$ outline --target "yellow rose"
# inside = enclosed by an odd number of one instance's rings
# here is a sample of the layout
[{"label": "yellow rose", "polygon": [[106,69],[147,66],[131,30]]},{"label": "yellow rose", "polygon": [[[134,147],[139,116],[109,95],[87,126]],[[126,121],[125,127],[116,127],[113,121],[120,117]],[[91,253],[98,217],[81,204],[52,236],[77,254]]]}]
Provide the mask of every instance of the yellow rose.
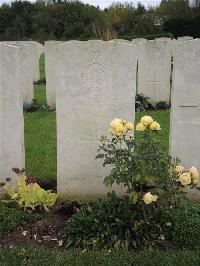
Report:
[{"label": "yellow rose", "polygon": [[133,123],[129,122],[126,123],[126,128],[129,130],[133,130],[134,128],[134,127]]},{"label": "yellow rose", "polygon": [[117,124],[115,127],[116,132],[119,133],[123,133],[125,129],[126,128],[122,125],[124,124]]},{"label": "yellow rose", "polygon": [[114,127],[118,124],[122,124],[123,123],[122,119],[116,118],[112,120],[110,124],[111,129],[112,128],[116,128]]},{"label": "yellow rose", "polygon": [[136,130],[139,131],[145,131],[146,127],[142,122],[138,123],[136,126]]},{"label": "yellow rose", "polygon": [[112,120],[110,124],[110,127],[108,132],[111,134],[117,135],[121,135],[121,133],[125,130],[122,119],[116,118]]},{"label": "yellow rose", "polygon": [[189,185],[191,182],[191,173],[189,172],[184,172],[186,173],[182,173],[179,177],[179,180],[183,186]]},{"label": "yellow rose", "polygon": [[197,168],[196,170],[196,166],[195,168],[194,166],[190,168],[191,177],[192,181],[192,182],[195,186],[198,182],[199,180],[199,174]]},{"label": "yellow rose", "polygon": [[143,200],[145,203],[146,204],[150,204],[154,201],[157,201],[158,196],[154,195],[153,195],[149,192],[147,193],[143,196]]},{"label": "yellow rose", "polygon": [[150,125],[153,121],[153,120],[151,116],[144,116],[141,118],[141,122],[146,126]]},{"label": "yellow rose", "polygon": [[174,170],[174,173],[177,175],[181,174],[184,170],[184,167],[180,165],[177,165]]},{"label": "yellow rose", "polygon": [[155,121],[153,121],[150,125],[150,129],[152,130],[156,130],[157,131],[161,130],[160,124]]}]

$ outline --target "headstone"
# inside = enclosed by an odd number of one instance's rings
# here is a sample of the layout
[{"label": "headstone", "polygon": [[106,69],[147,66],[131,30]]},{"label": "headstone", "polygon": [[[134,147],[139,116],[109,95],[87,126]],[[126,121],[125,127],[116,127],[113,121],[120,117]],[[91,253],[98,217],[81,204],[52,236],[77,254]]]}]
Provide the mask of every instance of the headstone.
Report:
[{"label": "headstone", "polygon": [[38,57],[40,60],[40,56],[44,53],[44,45],[40,44],[42,43],[36,42],[37,46],[38,53]]},{"label": "headstone", "polygon": [[23,102],[24,106],[31,103],[34,98],[34,91],[33,80],[32,65],[33,61],[32,50],[31,46],[23,43],[19,41],[20,42],[5,42],[8,44],[13,45],[17,47],[21,48],[21,52],[20,67],[20,87],[22,91],[23,98]]},{"label": "headstone", "polygon": [[124,43],[130,43],[130,41],[129,40],[121,39],[113,39],[109,41],[114,41]]},{"label": "headstone", "polygon": [[170,87],[171,65],[171,39],[163,40],[156,39],[154,40],[148,40],[139,42],[137,46],[138,48],[138,94],[142,94],[150,98],[150,101],[154,104],[158,102],[163,101],[169,104],[170,98]]},{"label": "headstone", "polygon": [[39,65],[40,53],[40,48],[37,47],[41,44],[39,44],[35,41],[24,41],[20,42],[23,43],[27,45],[30,45],[32,50],[31,55],[32,53],[32,67],[33,79],[35,82],[39,80],[40,78],[40,69]]},{"label": "headstone", "polygon": [[200,131],[200,40],[194,40],[186,42],[177,43],[174,58],[174,70],[173,77],[172,98],[171,122],[170,135],[170,152],[173,157],[177,157],[181,159],[181,162],[184,166],[189,167],[196,166],[200,172],[200,158],[199,154],[200,146],[200,137],[199,139]]},{"label": "headstone", "polygon": [[132,39],[132,43],[135,44],[137,44],[144,41],[147,41],[147,39],[143,38],[135,38],[137,39]]},{"label": "headstone", "polygon": [[56,106],[56,87],[57,79],[55,75],[56,72],[55,67],[55,59],[56,45],[57,45],[62,42],[54,41],[49,41],[45,42],[45,66],[46,84],[46,93],[47,105],[54,107]]},{"label": "headstone", "polygon": [[136,70],[136,51],[131,44],[114,42],[94,41],[83,42],[75,41],[70,41],[63,45],[57,46],[56,66],[58,79],[56,90],[57,122],[57,175],[58,193],[64,198],[69,200],[86,199],[93,199],[103,196],[108,191],[103,184],[103,179],[109,172],[107,168],[102,167],[102,160],[94,160],[97,154],[98,140],[102,135],[108,134],[108,128],[111,120],[116,117],[134,121],[135,110]]},{"label": "headstone", "polygon": [[178,37],[177,40],[180,41],[184,41],[193,40],[193,37],[189,36],[181,36],[183,37]]},{"label": "headstone", "polygon": [[20,88],[20,48],[9,45],[3,44],[1,42],[0,47],[0,182],[4,182],[6,177],[7,178],[15,176],[11,169],[15,167],[21,168],[24,167],[24,122],[23,115],[22,94]]}]

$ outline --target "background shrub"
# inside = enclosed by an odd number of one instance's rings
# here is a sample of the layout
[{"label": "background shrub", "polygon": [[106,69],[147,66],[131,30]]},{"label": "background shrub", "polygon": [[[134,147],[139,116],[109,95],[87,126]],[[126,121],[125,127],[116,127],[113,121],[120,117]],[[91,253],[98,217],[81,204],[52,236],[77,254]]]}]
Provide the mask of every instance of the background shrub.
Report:
[{"label": "background shrub", "polygon": [[153,110],[155,109],[153,105],[150,102],[150,101],[149,97],[146,96],[142,94],[137,94],[135,100],[135,108],[136,112],[141,112],[149,110]]},{"label": "background shrub", "polygon": [[177,209],[173,216],[173,221],[172,225],[169,230],[169,236],[172,240],[177,242],[181,247],[189,249],[199,249],[200,247],[200,204],[196,203],[188,202],[184,202],[179,209]]},{"label": "background shrub", "polygon": [[33,98],[32,103],[25,102],[23,105],[23,108],[24,112],[50,112],[55,111],[55,108],[49,106],[45,104],[40,104],[35,98],[34,100]]},{"label": "background shrub", "polygon": [[163,101],[161,101],[157,103],[156,104],[155,106],[156,110],[164,110],[169,109],[169,105],[165,102]]}]

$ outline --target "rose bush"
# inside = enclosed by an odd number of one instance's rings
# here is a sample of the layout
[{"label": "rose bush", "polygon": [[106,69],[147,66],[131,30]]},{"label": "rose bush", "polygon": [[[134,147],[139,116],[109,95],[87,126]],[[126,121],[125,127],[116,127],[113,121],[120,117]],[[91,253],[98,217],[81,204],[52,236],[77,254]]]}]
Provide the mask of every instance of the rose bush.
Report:
[{"label": "rose bush", "polygon": [[[164,231],[166,224],[171,224],[174,210],[179,206],[182,199],[185,195],[184,188],[188,186],[192,189],[196,188],[199,179],[199,175],[196,168],[192,167],[188,170],[181,166],[178,160],[172,159],[167,153],[163,151],[159,142],[156,138],[156,134],[159,134],[162,126],[150,116],[143,116],[135,128],[132,122],[120,118],[116,118],[111,121],[108,131],[110,136],[101,136],[97,158],[103,160],[103,166],[111,168],[110,174],[104,178],[104,185],[111,187],[115,184],[123,187],[124,194],[120,197],[113,193],[106,198],[88,205],[82,205],[78,213],[68,220],[66,227],[66,237],[68,246],[84,247],[121,247],[141,249],[147,246],[154,246],[164,238]],[[137,139],[134,138],[134,128],[140,133]]]},{"label": "rose bush", "polygon": [[[114,184],[123,185],[125,193],[130,199],[130,204],[134,204],[139,211],[138,216],[138,224],[142,221],[143,231],[145,223],[148,227],[150,223],[156,231],[157,228],[162,231],[161,225],[162,221],[162,217],[169,217],[173,209],[179,206],[181,199],[185,196],[185,192],[183,188],[187,186],[193,189],[196,188],[199,178],[199,174],[197,170],[194,166],[187,170],[183,166],[179,165],[179,161],[172,158],[166,153],[162,151],[161,145],[156,139],[155,135],[161,130],[161,125],[150,116],[143,116],[140,121],[135,127],[140,133],[139,139],[135,140],[132,132],[134,128],[133,123],[117,118],[111,121],[109,132],[110,138],[102,135],[98,151],[99,153],[97,157],[103,159],[103,166],[110,165],[112,169],[110,174],[105,178],[104,182],[106,186],[111,186]],[[111,130],[116,123],[115,130]],[[129,122],[132,126],[128,128]]]}]

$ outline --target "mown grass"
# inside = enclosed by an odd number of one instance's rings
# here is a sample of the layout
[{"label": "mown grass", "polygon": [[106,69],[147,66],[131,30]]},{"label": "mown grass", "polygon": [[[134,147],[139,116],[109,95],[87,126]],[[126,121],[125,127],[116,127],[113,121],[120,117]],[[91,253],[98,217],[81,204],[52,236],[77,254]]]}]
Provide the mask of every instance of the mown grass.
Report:
[{"label": "mown grass", "polygon": [[40,79],[44,79],[45,77],[45,56],[43,53],[40,58]]},{"label": "mown grass", "polygon": [[26,172],[28,176],[33,176],[42,181],[48,183],[55,179],[56,182],[56,116],[55,112],[37,112],[33,113],[24,113],[25,123],[25,140],[26,162]]},{"label": "mown grass", "polygon": [[43,84],[39,84],[41,85],[35,85],[34,88],[35,99],[37,99],[38,103],[41,104],[46,104],[46,86]]},{"label": "mown grass", "polygon": [[[57,163],[56,158],[56,112],[36,112],[34,113],[25,113],[25,138],[26,160],[26,171],[28,175],[37,177],[41,181],[49,183],[49,182],[56,181],[56,167]],[[162,144],[163,147],[167,152],[168,148],[169,120],[169,112],[165,111],[158,112],[150,112],[149,114],[156,120],[161,124],[162,129],[158,136]],[[138,121],[144,113],[136,113],[136,121]],[[136,138],[138,133],[136,131]]]},{"label": "mown grass", "polygon": [[5,250],[0,250],[0,261],[1,265],[15,266],[22,265],[30,265],[34,266],[36,265],[61,266],[66,265],[75,266],[94,266],[98,265],[105,266],[109,265],[112,266],[122,266],[129,265],[148,266],[189,266],[187,265],[193,266],[200,265],[200,252],[185,251],[173,252],[146,251],[140,252],[132,252],[124,250],[100,251],[87,252],[83,253],[79,251],[69,252],[66,251],[62,252],[50,250],[31,248],[23,248],[25,249]]}]

